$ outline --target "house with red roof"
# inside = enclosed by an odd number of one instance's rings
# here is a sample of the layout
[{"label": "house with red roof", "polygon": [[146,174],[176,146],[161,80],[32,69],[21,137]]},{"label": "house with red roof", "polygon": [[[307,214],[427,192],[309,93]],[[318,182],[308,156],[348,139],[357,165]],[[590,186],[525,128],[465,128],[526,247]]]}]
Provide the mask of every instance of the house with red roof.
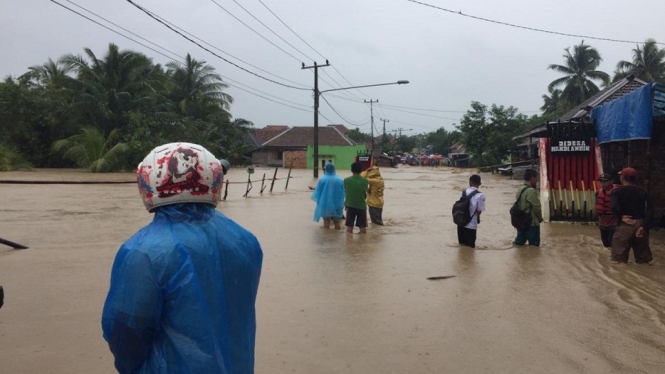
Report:
[{"label": "house with red roof", "polygon": [[[255,148],[252,152],[252,164],[259,166],[275,166],[299,168],[314,168],[313,152],[314,138],[314,127],[292,127],[281,125],[271,125],[261,129],[255,129],[254,133],[245,137],[245,141]],[[359,151],[365,151],[365,146],[357,144],[344,134],[350,130],[343,125],[335,124],[319,127],[318,132],[319,154],[319,167],[329,160],[340,167],[348,168]]]}]

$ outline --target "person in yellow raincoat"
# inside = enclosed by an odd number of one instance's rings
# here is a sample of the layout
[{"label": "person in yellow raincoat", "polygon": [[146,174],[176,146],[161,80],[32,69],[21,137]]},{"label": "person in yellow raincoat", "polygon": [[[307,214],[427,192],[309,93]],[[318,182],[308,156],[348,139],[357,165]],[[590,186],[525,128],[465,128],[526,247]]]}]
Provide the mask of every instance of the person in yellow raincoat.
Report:
[{"label": "person in yellow raincoat", "polygon": [[373,224],[383,225],[382,216],[382,210],[384,203],[384,181],[377,166],[373,166],[361,174],[362,176],[367,178],[369,183],[367,198],[366,200],[369,210],[370,219]]}]

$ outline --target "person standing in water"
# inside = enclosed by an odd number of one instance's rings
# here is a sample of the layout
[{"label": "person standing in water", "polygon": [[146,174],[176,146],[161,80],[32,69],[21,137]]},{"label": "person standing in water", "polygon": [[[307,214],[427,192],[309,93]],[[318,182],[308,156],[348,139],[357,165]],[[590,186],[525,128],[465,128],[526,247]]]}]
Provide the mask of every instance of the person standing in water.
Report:
[{"label": "person standing in water", "polygon": [[612,248],[611,263],[628,263],[630,248],[632,247],[636,263],[654,264],[649,242],[649,230],[653,222],[654,208],[649,193],[643,188],[637,186],[637,171],[632,168],[624,168],[620,173],[621,186],[614,190],[610,196],[610,207],[618,222],[612,242]]},{"label": "person standing in water", "polygon": [[362,168],[362,163],[358,162],[354,162],[351,166],[351,170],[353,175],[344,179],[344,185],[346,194],[345,207],[347,213],[346,220],[347,233],[352,233],[354,225],[357,226],[362,234],[366,233],[367,222],[366,211],[367,210],[366,197],[368,186],[368,180],[361,176]]},{"label": "person standing in water", "polygon": [[542,208],[536,187],[538,180],[538,172],[533,169],[526,169],[524,176],[525,183],[517,191],[516,196],[518,204],[521,210],[526,212],[530,212],[531,216],[531,226],[525,231],[517,230],[517,235],[513,243],[515,245],[522,246],[528,241],[529,245],[540,246],[540,223],[543,222],[542,212]]},{"label": "person standing in water", "polygon": [[340,177],[336,175],[336,171],[334,165],[329,161],[325,166],[325,175],[320,178],[312,194],[311,199],[317,203],[314,214],[314,221],[317,222],[323,217],[325,228],[330,228],[331,221],[333,223],[335,230],[340,230],[341,226],[340,221],[344,214],[344,206],[345,194],[344,181]]},{"label": "person standing in water", "polygon": [[478,224],[480,223],[480,216],[483,211],[485,211],[485,195],[478,190],[481,184],[481,177],[475,174],[470,176],[469,181],[469,187],[459,195],[461,196],[470,196],[469,203],[469,212],[472,218],[466,226],[457,225],[458,240],[459,244],[474,248],[476,240]]},{"label": "person standing in water", "polygon": [[596,198],[595,213],[599,220],[599,224],[601,239],[604,247],[611,250],[612,240],[617,222],[616,217],[610,208],[610,194],[617,186],[612,183],[612,176],[606,172],[600,175],[599,180],[601,184],[601,188],[596,193]]},{"label": "person standing in water", "polygon": [[361,174],[362,176],[367,178],[369,186],[366,203],[368,207],[370,219],[373,224],[383,225],[382,216],[382,210],[384,203],[384,181],[377,166],[372,166],[371,168]]}]

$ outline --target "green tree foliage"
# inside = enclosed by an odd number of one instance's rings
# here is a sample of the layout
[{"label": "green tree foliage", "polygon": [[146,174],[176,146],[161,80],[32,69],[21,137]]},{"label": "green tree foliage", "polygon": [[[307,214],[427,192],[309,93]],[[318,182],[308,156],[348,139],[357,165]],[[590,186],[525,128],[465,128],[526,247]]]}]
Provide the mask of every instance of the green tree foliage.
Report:
[{"label": "green tree foliage", "polygon": [[4,171],[23,170],[27,171],[32,169],[32,166],[18,153],[13,148],[0,144],[0,171]]},{"label": "green tree foliage", "polygon": [[[188,141],[202,144],[218,157],[243,160],[247,149],[241,142],[242,136],[254,126],[249,120],[233,119],[229,111],[233,98],[223,91],[228,87],[211,66],[188,55],[183,63],[171,62],[164,68],[141,53],[121,49],[113,43],[102,54],[97,54],[86,47],[83,55],[68,54],[56,60],[49,59],[45,64],[30,67],[26,73],[18,78],[8,78],[0,84],[0,143],[24,156],[26,161],[38,167],[69,167],[77,165],[91,168],[97,171],[110,171],[114,169],[132,170],[153,147],[167,142]],[[122,154],[111,146],[122,143]]]},{"label": "green tree foliage", "polygon": [[442,127],[434,131],[427,134],[425,140],[427,144],[432,146],[433,150],[435,153],[447,155],[449,150],[452,145],[462,140],[462,134],[458,131],[447,131]]},{"label": "green tree foliage", "polygon": [[107,138],[97,129],[93,127],[84,127],[81,133],[55,142],[52,147],[55,152],[62,153],[64,158],[68,159],[76,163],[80,168],[88,168],[93,172],[105,172],[115,170],[118,164],[120,164],[121,157],[129,148],[126,144],[118,142],[118,129],[113,129]]},{"label": "green tree foliage", "polygon": [[544,103],[539,110],[543,110],[543,114],[564,114],[562,109],[563,103],[561,97],[562,91],[558,89],[554,89],[550,87],[549,90],[550,95],[542,95]]},{"label": "green tree foliage", "polygon": [[526,129],[528,120],[527,116],[518,113],[517,108],[492,105],[490,108],[478,102],[472,102],[471,107],[464,116],[457,127],[462,134],[462,140],[468,151],[481,165],[499,164],[509,153],[510,149],[517,144],[512,138]]},{"label": "green tree foliage", "polygon": [[583,42],[573,47],[572,54],[569,47],[565,49],[566,53],[563,56],[565,61],[565,65],[552,64],[547,68],[563,74],[564,76],[551,82],[549,86],[550,92],[554,89],[560,86],[564,87],[561,93],[561,99],[563,100],[564,110],[569,110],[583,102],[599,91],[599,87],[593,81],[599,81],[606,85],[609,84],[610,78],[608,74],[604,72],[596,70],[602,60],[601,56],[597,50]]},{"label": "green tree foliage", "polygon": [[659,49],[656,40],[648,38],[642,46],[638,45],[633,50],[633,61],[628,61],[622,60],[617,64],[617,68],[615,72],[613,81],[617,81],[631,75],[647,82],[665,83],[665,49]]},{"label": "green tree foliage", "polygon": [[371,141],[371,136],[370,134],[366,134],[360,131],[359,128],[354,128],[354,129],[347,132],[346,135],[347,136],[354,141],[358,143],[367,142]]}]

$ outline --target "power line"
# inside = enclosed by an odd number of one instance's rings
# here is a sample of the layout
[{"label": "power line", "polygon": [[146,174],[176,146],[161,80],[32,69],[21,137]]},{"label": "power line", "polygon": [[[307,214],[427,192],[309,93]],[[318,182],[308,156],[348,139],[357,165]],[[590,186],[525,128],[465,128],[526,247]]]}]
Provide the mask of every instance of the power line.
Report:
[{"label": "power line", "polygon": [[[639,44],[640,42],[626,40],[606,38],[572,34],[529,27],[489,19],[471,15],[464,14],[460,11],[456,11],[429,4],[414,0],[405,0],[410,2],[444,11],[457,15],[483,21],[516,28],[545,33],[580,38],[597,40],[614,42],[625,43]],[[665,43],[657,43],[655,44],[665,45]]]},{"label": "power line", "polygon": [[291,47],[310,60],[312,61],[315,60],[311,58],[287,41],[279,35],[250,12],[244,7],[236,0],[233,0],[236,4],[267,29],[284,42]]},{"label": "power line", "polygon": [[121,36],[140,45],[153,51],[154,52],[159,54],[169,59],[173,59],[173,56],[168,56],[165,54],[131,38],[123,34],[104,25],[84,15],[68,7],[53,0],[49,0],[52,2],[78,15],[100,26]]},{"label": "power line", "polygon": [[238,65],[231,61],[219,55],[188,37],[154,16],[148,11],[142,7],[136,4],[131,0],[126,0],[138,9],[142,11],[147,15],[187,40],[205,50],[213,55],[218,58],[246,72],[258,77],[262,79],[270,82],[276,84],[286,87],[299,90],[309,90],[311,89],[297,87],[285,84],[265,77],[251,71],[243,67]]},{"label": "power line", "polygon": [[[233,82],[237,85],[226,83],[230,86],[253,95],[275,103],[303,111],[308,112],[310,111],[300,108],[299,108],[273,100],[253,92],[247,90],[237,86],[240,85],[252,90],[257,91],[265,95],[273,97],[280,100],[305,107],[309,107],[309,106],[290,101],[267,93],[229,78],[220,74],[220,76],[228,81]],[[181,62],[185,62],[185,58],[131,31],[122,27],[107,19],[69,0],[64,0],[101,19],[147,42],[180,58]],[[78,15],[83,17],[115,33],[136,43],[152,50],[172,60],[178,60],[170,56],[168,56],[148,47],[143,44],[136,41],[119,32],[89,18],[55,1],[51,0],[53,2],[73,12]]]},{"label": "power line", "polygon": [[[320,56],[324,59],[327,60],[324,56],[315,49],[309,44],[292,29],[283,21],[267,6],[260,0],[258,0],[264,7],[288,29],[297,37]],[[314,60],[312,59],[310,58],[310,60]]]},{"label": "power line", "polygon": [[173,55],[185,60],[185,57],[181,56],[176,53],[158,45],[123,27],[97,14],[69,0],[64,0],[69,3],[97,17],[97,18],[101,19],[114,26],[139,38],[140,39],[145,41]]},{"label": "power line", "polygon": [[335,113],[341,118],[350,124],[351,124],[357,127],[363,126],[367,123],[363,124],[356,124],[352,121],[349,120],[343,116],[329,103],[325,97],[326,96],[321,95],[321,96],[324,100]]},{"label": "power line", "polygon": [[[297,37],[305,44],[320,56],[325,59],[329,60],[325,57],[317,50],[306,41],[297,33],[290,27],[278,16],[261,0],[257,0],[276,18],[290,31]],[[349,81],[334,65],[330,66],[351,86],[355,85]],[[336,81],[326,72],[321,71],[328,76],[336,83],[341,87],[341,85]],[[364,95],[364,93],[359,89],[354,89],[359,92]],[[360,99],[359,96],[355,98]],[[349,95],[353,96],[350,92]],[[237,1],[233,0],[233,1],[237,3]]]},{"label": "power line", "polygon": [[234,15],[229,11],[214,0],[211,0],[212,2],[231,16],[239,22],[248,28],[259,36],[283,52],[297,61],[302,63],[302,61],[283,49],[259,33],[251,27]]},{"label": "power line", "polygon": [[[385,107],[386,110],[389,110],[401,112],[412,114],[422,116],[434,118],[445,119],[456,121],[460,120],[459,119],[453,118],[436,116],[427,114],[418,113],[404,110]],[[381,106],[383,105],[379,104],[377,105]]]},{"label": "power line", "polygon": [[155,13],[145,8],[144,9],[148,12],[155,17],[156,17],[164,22],[188,35],[197,40],[224,54],[245,64],[253,68],[280,79],[304,87],[308,87],[302,84],[288,79],[269,72],[252,64],[241,59],[226,52],[206,41],[192,34],[169,21]]}]

